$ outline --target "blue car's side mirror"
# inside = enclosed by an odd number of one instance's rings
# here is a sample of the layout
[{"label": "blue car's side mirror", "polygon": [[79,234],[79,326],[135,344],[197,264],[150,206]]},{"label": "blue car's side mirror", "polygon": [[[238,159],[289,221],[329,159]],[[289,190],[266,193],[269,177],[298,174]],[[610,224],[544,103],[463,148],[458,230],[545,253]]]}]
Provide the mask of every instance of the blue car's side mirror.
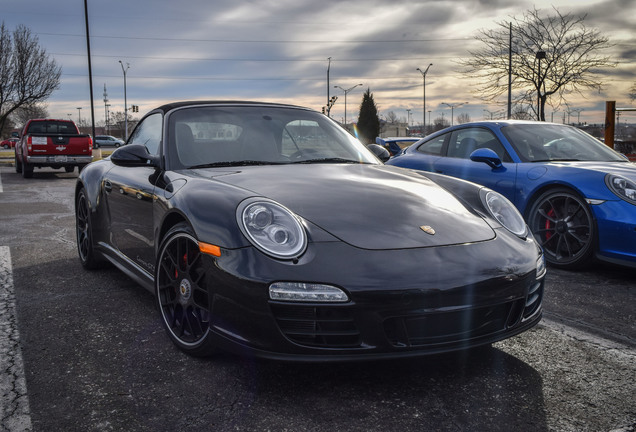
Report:
[{"label": "blue car's side mirror", "polygon": [[481,148],[474,151],[470,154],[470,159],[475,162],[483,162],[487,164],[494,169],[502,167],[502,162],[498,155],[491,149],[487,148]]}]

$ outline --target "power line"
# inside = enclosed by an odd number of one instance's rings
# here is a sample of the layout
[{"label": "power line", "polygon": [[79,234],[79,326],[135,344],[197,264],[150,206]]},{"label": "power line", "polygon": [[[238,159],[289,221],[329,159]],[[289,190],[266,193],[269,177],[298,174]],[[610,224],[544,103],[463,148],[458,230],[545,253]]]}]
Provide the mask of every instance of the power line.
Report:
[{"label": "power line", "polygon": [[[250,39],[237,39],[233,40],[227,39],[203,39],[181,38],[151,37],[127,36],[91,35],[91,39],[108,39],[131,40],[166,41],[191,42],[237,43],[248,43],[252,44],[257,43],[264,44],[268,43],[277,44],[293,44],[338,43],[354,44],[367,43],[411,43],[428,42],[471,41],[475,39],[471,37],[454,38],[416,39],[375,40],[274,40]],[[39,32],[37,35],[75,37],[85,37],[85,35],[77,34],[53,33]]]},{"label": "power line", "polygon": [[[252,58],[216,58],[194,57],[171,57],[149,56],[128,56],[124,55],[125,58],[130,59],[153,60],[180,61],[204,61],[245,62],[309,62],[324,63],[324,58],[310,59],[274,59]],[[334,62],[342,63],[349,62],[382,61],[411,61],[415,62],[424,60],[424,58],[350,58],[341,60],[335,59]],[[50,53],[51,55],[60,56],[64,56],[85,57],[87,54],[59,53]],[[105,55],[93,54],[93,57],[108,58],[121,58],[123,55]],[[435,59],[454,59],[458,56],[434,56]],[[429,55],[427,59],[432,58]]]}]

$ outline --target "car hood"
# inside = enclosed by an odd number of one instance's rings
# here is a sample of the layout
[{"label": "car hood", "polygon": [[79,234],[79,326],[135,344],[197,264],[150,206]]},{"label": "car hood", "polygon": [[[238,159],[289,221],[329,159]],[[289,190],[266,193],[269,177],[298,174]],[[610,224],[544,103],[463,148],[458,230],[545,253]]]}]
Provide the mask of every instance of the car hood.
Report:
[{"label": "car hood", "polygon": [[547,166],[556,167],[563,167],[579,169],[589,171],[594,171],[603,174],[609,173],[624,176],[628,178],[636,180],[636,163],[626,162],[578,161],[565,161],[563,162],[552,162],[546,163]]},{"label": "car hood", "polygon": [[478,215],[469,209],[452,194],[424,176],[393,167],[361,164],[348,165],[314,164],[246,167],[236,171],[220,173],[215,170],[205,170],[214,180],[251,191],[255,196],[262,196],[279,202],[304,219],[350,245],[361,248],[377,250],[440,246],[485,241],[496,237],[493,229]]}]

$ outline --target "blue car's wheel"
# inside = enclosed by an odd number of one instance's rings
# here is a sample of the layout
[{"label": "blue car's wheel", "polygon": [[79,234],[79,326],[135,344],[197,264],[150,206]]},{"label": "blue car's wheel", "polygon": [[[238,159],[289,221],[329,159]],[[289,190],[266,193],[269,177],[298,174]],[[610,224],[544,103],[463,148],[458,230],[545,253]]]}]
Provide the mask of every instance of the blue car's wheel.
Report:
[{"label": "blue car's wheel", "polygon": [[208,293],[205,283],[205,274],[202,254],[199,249],[198,242],[187,224],[178,224],[165,235],[160,250],[155,278],[155,291],[164,326],[173,342],[186,353],[197,356],[205,356],[210,354],[215,350],[210,338],[210,311]]},{"label": "blue car's wheel", "polygon": [[533,202],[527,217],[529,226],[537,240],[544,250],[546,259],[552,266],[571,269],[579,268],[588,262],[593,255],[595,240],[595,224],[590,210],[584,200],[572,191],[562,188],[550,190],[544,193]]}]

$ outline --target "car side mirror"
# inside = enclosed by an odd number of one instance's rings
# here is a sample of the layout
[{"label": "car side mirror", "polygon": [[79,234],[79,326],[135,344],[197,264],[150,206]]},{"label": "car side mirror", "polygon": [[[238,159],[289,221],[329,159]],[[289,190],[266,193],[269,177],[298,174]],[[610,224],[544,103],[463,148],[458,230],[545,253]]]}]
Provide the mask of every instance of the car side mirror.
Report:
[{"label": "car side mirror", "polygon": [[475,162],[483,162],[487,164],[494,169],[502,167],[502,162],[498,155],[490,148],[481,148],[474,151],[470,154],[470,159]]},{"label": "car side mirror", "polygon": [[159,157],[149,153],[145,146],[136,144],[132,144],[120,147],[113,152],[110,157],[111,160],[115,165],[127,167],[138,167],[142,166],[159,167]]},{"label": "car side mirror", "polygon": [[367,147],[371,152],[383,162],[385,162],[390,159],[390,154],[383,146],[376,144],[371,144],[367,145]]}]

